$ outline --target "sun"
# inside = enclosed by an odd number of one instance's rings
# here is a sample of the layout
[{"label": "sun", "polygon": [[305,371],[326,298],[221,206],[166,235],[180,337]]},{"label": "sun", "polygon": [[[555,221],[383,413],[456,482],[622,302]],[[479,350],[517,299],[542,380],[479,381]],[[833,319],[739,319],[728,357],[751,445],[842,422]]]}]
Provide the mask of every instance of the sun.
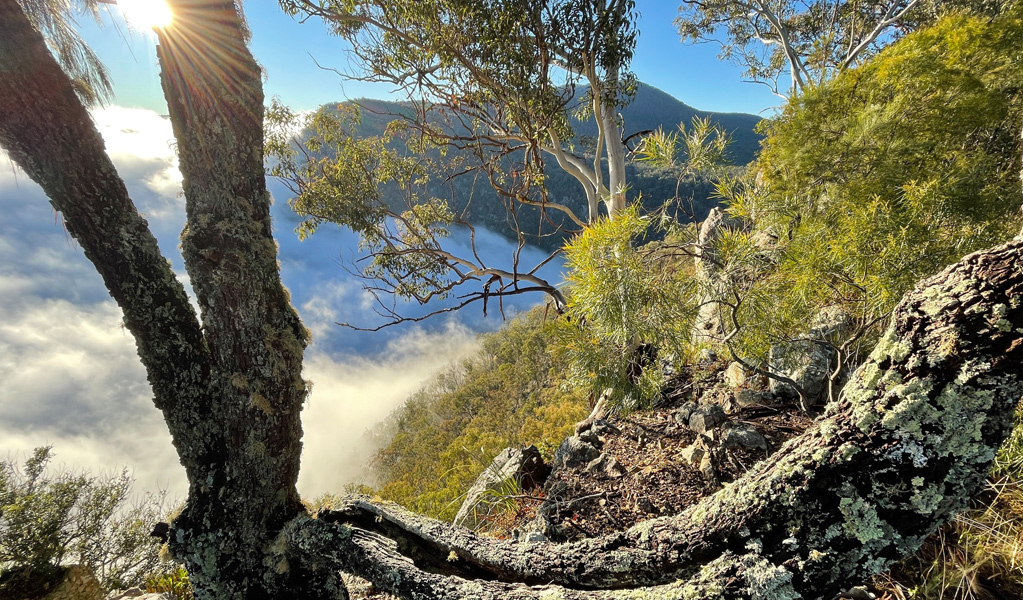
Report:
[{"label": "sun", "polygon": [[172,23],[173,15],[165,0],[117,0],[117,4],[121,10],[127,22],[133,26],[142,29],[151,29],[167,27]]}]

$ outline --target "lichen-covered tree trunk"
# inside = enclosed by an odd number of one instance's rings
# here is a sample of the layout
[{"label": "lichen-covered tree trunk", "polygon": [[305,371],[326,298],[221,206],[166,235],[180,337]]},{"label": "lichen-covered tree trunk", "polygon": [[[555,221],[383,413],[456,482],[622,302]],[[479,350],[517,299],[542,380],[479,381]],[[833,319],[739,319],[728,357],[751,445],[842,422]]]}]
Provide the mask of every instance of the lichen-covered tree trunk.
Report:
[{"label": "lichen-covered tree trunk", "polygon": [[201,312],[201,323],[105,152],[103,141],[72,87],[15,0],[0,0],[0,142],[19,166],[43,188],[122,309],[153,389],[155,405],[162,410],[189,482],[188,504],[171,528],[170,550],[186,564],[198,598],[237,599],[292,597],[331,598],[345,595],[334,572],[316,569],[315,562],[286,561],[277,542],[284,524],[305,512],[295,487],[299,467],[301,430],[299,415],[307,389],[299,373],[306,336],[279,280],[262,164],[262,94],[259,69],[245,47],[245,32],[233,2],[172,1],[176,25],[161,32],[160,61],[183,174],[188,224],[182,238],[183,256]]},{"label": "lichen-covered tree trunk", "polygon": [[890,329],[841,396],[806,434],[793,440],[739,480],[678,516],[654,519],[620,533],[569,544],[522,544],[485,539],[459,529],[356,497],[313,520],[295,520],[288,534],[292,552],[333,558],[338,567],[366,577],[382,589],[404,598],[652,598],[828,598],[861,582],[917,548],[927,536],[963,508],[982,487],[995,452],[1011,429],[1013,411],[1023,394],[1020,364],[1023,354],[1023,238],[1009,244],[970,255],[906,296],[895,312]]}]

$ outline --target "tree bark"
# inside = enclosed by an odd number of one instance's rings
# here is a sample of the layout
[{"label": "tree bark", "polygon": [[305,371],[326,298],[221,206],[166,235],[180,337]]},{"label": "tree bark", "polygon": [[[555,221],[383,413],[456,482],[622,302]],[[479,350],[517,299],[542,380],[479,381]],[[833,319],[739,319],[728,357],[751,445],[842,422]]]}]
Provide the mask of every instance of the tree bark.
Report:
[{"label": "tree bark", "polygon": [[908,294],[896,310],[890,328],[842,394],[806,434],[795,439],[735,483],[679,515],[651,520],[620,533],[563,545],[514,543],[493,540],[357,497],[312,519],[295,520],[288,534],[293,553],[328,558],[341,568],[366,578],[385,591],[404,598],[687,598],[828,598],[863,581],[919,547],[926,537],[967,505],[968,500],[982,489],[994,454],[1010,430],[1023,389],[1019,365],[1023,355],[1023,239],[969,256]]},{"label": "tree bark", "polygon": [[246,33],[233,2],[180,1],[171,3],[176,24],[160,32],[160,62],[183,174],[188,223],[182,237],[183,256],[202,314],[201,328],[182,286],[161,254],[145,220],[138,213],[105,150],[101,136],[63,73],[15,0],[0,0],[0,142],[16,163],[41,185],[122,309],[153,389],[155,405],[162,410],[190,484],[186,509],[171,526],[169,549],[186,564],[197,598],[239,599],[290,597],[315,598],[347,597],[335,571],[318,569],[316,562],[287,561],[276,542],[284,525],[305,512],[295,486],[299,467],[301,428],[299,413],[307,391],[300,368],[306,335],[279,280],[262,163],[263,100],[259,69],[245,46]]}]

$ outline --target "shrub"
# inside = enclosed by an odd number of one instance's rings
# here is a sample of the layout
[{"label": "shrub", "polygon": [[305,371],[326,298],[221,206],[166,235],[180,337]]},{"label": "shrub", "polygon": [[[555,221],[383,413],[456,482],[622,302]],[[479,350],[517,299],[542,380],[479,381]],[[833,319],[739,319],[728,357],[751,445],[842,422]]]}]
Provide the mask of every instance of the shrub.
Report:
[{"label": "shrub", "polygon": [[175,570],[151,576],[146,580],[144,588],[147,593],[160,593],[169,594],[178,600],[191,600],[194,598],[192,589],[187,573],[184,568],[178,566]]},{"label": "shrub", "polygon": [[0,571],[30,573],[49,571],[60,565],[81,564],[91,567],[104,589],[124,588],[140,585],[148,575],[162,570],[158,556],[159,541],[149,535],[152,524],[160,520],[163,495],[148,495],[133,504],[129,498],[133,481],[126,471],[110,478],[63,471],[52,473],[47,468],[53,457],[52,447],[38,447],[21,468],[12,461],[0,462]]},{"label": "shrub", "polygon": [[657,359],[679,364],[689,357],[691,346],[689,342],[697,308],[697,288],[687,261],[672,255],[671,244],[654,243],[638,245],[652,230],[652,218],[640,216],[638,208],[633,205],[611,220],[598,221],[570,242],[565,248],[568,277],[569,317],[557,322],[557,353],[565,355],[569,368],[569,382],[597,397],[609,390],[611,406],[626,411],[645,407],[659,395],[664,382],[663,374],[654,357],[641,355],[640,347],[657,348]]}]

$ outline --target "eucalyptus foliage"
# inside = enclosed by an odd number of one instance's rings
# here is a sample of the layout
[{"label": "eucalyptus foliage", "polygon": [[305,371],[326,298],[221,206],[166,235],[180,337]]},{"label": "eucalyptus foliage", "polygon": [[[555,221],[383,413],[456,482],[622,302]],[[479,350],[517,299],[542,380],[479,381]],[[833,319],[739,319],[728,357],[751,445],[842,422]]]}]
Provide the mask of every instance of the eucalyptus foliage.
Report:
[{"label": "eucalyptus foliage", "polygon": [[[285,11],[296,16],[319,16],[333,33],[349,41],[357,69],[346,77],[390,84],[404,92],[415,115],[402,116],[425,137],[475,154],[479,168],[510,202],[541,205],[546,210],[561,211],[580,227],[597,216],[598,202],[604,200],[610,213],[623,206],[625,183],[623,134],[617,110],[631,99],[637,83],[629,68],[638,33],[634,0],[432,0],[412,3],[389,0],[352,0],[344,2],[312,2],[308,0],[280,0]],[[571,209],[548,199],[543,184],[544,154],[553,159],[582,186],[589,204],[589,215],[577,216]],[[590,155],[579,154],[573,146],[569,115],[574,111],[578,117],[592,118],[599,131]],[[575,86],[585,82],[588,93],[576,102]]]}]

